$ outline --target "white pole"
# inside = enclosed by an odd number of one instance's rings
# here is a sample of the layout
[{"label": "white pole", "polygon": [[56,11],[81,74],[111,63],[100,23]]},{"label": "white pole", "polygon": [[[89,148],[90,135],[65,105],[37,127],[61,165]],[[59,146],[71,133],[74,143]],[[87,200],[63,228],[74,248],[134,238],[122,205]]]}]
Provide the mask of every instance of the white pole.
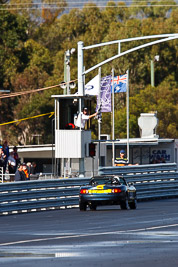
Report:
[{"label": "white pole", "polygon": [[[84,71],[83,60],[83,42],[81,41],[79,42],[78,43],[78,95],[85,95],[84,84],[83,69]],[[85,171],[84,158],[79,158],[79,177],[84,177]],[[79,115],[80,127],[80,131],[82,130],[81,127],[81,118],[82,104],[82,100],[83,99],[79,98]]]},{"label": "white pole", "polygon": [[[137,47],[135,47],[121,53],[111,57],[111,58],[105,60],[100,63],[97,64],[84,72],[83,74],[85,74],[85,75],[90,72],[94,70],[95,69],[99,68],[99,67],[116,59],[132,52],[139,50],[139,49],[154,45],[155,44],[161,43],[166,41],[175,40],[173,39],[178,39],[178,33],[177,36],[171,37],[164,39],[159,40],[152,42],[141,45]],[[85,49],[88,49],[98,47],[103,45],[103,44],[99,44],[97,45],[92,46],[88,47],[85,47]],[[117,41],[114,41],[109,44],[112,44],[116,42]],[[137,38],[138,41],[141,38]],[[124,40],[119,40],[120,42]],[[105,46],[107,44],[105,43],[104,43]],[[147,39],[149,39],[148,36]],[[117,42],[118,44],[118,41]]]},{"label": "white pole", "polygon": [[[99,81],[98,94],[98,108],[102,107],[101,106],[101,66],[98,70]],[[99,148],[98,153],[99,151],[98,156],[98,166],[100,166],[100,147],[101,131],[101,122],[102,121],[98,120],[98,136],[99,144]]]},{"label": "white pole", "polygon": [[118,46],[118,56],[121,52],[121,43],[119,41]]},{"label": "white pole", "polygon": [[127,91],[126,95],[127,101],[127,157],[129,163],[129,70],[127,70]]},{"label": "white pole", "polygon": [[114,68],[112,68],[112,141],[113,139],[112,144],[112,148],[113,160],[112,164],[113,162],[113,166],[114,166],[115,156],[115,146],[114,142],[115,138],[115,132],[114,123],[115,125],[114,116]]},{"label": "white pole", "polygon": [[71,94],[70,93],[70,84],[69,86],[70,79],[70,53],[68,57],[67,58],[67,59],[69,62],[67,62],[66,70],[67,72],[67,95]]},{"label": "white pole", "polygon": [[84,85],[83,70],[83,42],[81,41],[79,42],[78,43],[78,94],[83,96],[84,95],[85,95]]},{"label": "white pole", "polygon": [[[98,70],[99,81],[98,94],[98,107],[100,107],[101,101],[101,89],[100,91],[101,87],[100,89],[101,85],[101,66]],[[98,121],[98,140],[100,140],[101,130],[101,123],[99,119]]]}]

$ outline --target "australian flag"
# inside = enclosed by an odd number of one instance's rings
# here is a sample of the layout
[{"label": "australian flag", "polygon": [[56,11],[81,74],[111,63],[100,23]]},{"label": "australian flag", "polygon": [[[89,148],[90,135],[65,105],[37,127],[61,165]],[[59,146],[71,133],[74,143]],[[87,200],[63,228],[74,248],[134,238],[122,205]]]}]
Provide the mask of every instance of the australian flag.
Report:
[{"label": "australian flag", "polygon": [[[127,74],[123,74],[125,75],[115,76],[114,79],[114,93],[126,92],[127,90]],[[112,91],[112,80],[111,82],[111,93]]]}]

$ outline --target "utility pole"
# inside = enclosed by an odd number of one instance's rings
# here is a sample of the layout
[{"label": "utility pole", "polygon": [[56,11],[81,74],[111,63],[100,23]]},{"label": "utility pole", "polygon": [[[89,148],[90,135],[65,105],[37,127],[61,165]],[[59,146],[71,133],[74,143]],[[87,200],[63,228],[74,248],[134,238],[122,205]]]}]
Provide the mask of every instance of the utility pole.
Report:
[{"label": "utility pole", "polygon": [[152,61],[151,59],[151,86],[154,87],[155,87],[155,78],[154,63],[155,61],[159,61],[159,55],[156,55]]},{"label": "utility pole", "polygon": [[154,87],[155,86],[154,77],[154,62],[155,61],[151,60],[151,86]]},{"label": "utility pole", "polygon": [[64,94],[67,95],[65,94],[69,95],[70,93],[69,80],[70,82],[70,50],[66,50],[68,51],[65,51],[64,60],[64,81],[66,84],[66,86],[64,90]]},{"label": "utility pole", "polygon": [[71,55],[75,52],[75,48],[70,49],[72,50],[67,49],[69,50],[65,51],[64,58],[64,79],[65,85],[62,86],[63,90],[64,88],[64,93],[62,94],[67,95],[65,94],[69,95],[71,93],[70,89],[75,87],[75,84],[73,83],[70,84],[70,59]]},{"label": "utility pole", "polygon": [[114,112],[114,68],[112,68],[112,155],[113,161],[112,159],[112,164],[114,167],[115,157],[115,142],[114,144],[115,140],[115,129],[114,125],[115,127]]},{"label": "utility pole", "polygon": [[[71,93],[71,88],[75,88],[76,84],[74,82],[70,82],[70,59],[71,55],[75,52],[75,48],[72,48],[72,49],[65,51],[64,56],[64,82],[60,83],[62,84],[61,87],[64,91],[63,92],[64,95],[70,95]],[[66,168],[66,158],[63,158],[62,161],[62,165],[63,165],[62,169],[64,170],[64,176],[65,178]],[[70,158],[68,158],[68,171],[69,171],[71,163]]]}]

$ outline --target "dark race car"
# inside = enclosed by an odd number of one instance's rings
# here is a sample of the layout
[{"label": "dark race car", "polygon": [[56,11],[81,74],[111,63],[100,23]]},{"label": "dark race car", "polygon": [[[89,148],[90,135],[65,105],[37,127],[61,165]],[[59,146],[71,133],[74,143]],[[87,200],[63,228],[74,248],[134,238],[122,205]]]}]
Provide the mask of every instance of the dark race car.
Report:
[{"label": "dark race car", "polygon": [[92,178],[91,179],[88,185],[83,186],[82,185],[80,189],[79,200],[79,207],[81,211],[86,211],[87,206],[89,206],[91,210],[96,210],[97,205],[98,206],[105,205],[120,205],[121,209],[128,209],[130,206],[130,209],[136,209],[137,206],[136,189],[133,184],[127,184],[126,180],[122,177],[118,176],[97,176]]}]

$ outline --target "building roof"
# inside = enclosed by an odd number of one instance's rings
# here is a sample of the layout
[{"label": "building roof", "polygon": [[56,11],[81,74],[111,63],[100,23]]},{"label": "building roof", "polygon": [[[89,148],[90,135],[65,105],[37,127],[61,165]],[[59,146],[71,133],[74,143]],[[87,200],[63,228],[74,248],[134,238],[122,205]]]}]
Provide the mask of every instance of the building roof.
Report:
[{"label": "building roof", "polygon": [[[150,146],[158,145],[160,143],[170,143],[174,142],[174,139],[165,139],[149,138],[129,138],[129,145],[140,146],[140,145],[143,146],[149,145]],[[126,145],[128,141],[126,140],[128,139],[116,139],[115,141],[114,139],[114,144],[119,145]],[[103,140],[101,142],[103,143],[104,141],[107,145],[111,145],[113,142],[113,140]],[[96,140],[93,140],[93,142],[96,142]]]},{"label": "building roof", "polygon": [[[130,138],[129,141],[129,145],[140,146],[140,145],[144,146],[147,145],[152,146],[157,145],[160,143],[171,143],[175,141],[174,139],[159,139],[141,138]],[[52,144],[42,144],[40,145],[33,145],[17,146],[18,152],[37,152],[50,151],[55,150],[55,145],[54,143],[52,148]],[[126,145],[127,143],[127,139],[123,139],[117,140],[117,138],[114,142],[117,145]],[[106,145],[110,145],[113,143],[113,140],[100,140],[102,143],[106,143]],[[10,145],[10,151],[13,150],[13,146],[11,147]],[[98,142],[99,140],[91,140],[94,142]]]}]

